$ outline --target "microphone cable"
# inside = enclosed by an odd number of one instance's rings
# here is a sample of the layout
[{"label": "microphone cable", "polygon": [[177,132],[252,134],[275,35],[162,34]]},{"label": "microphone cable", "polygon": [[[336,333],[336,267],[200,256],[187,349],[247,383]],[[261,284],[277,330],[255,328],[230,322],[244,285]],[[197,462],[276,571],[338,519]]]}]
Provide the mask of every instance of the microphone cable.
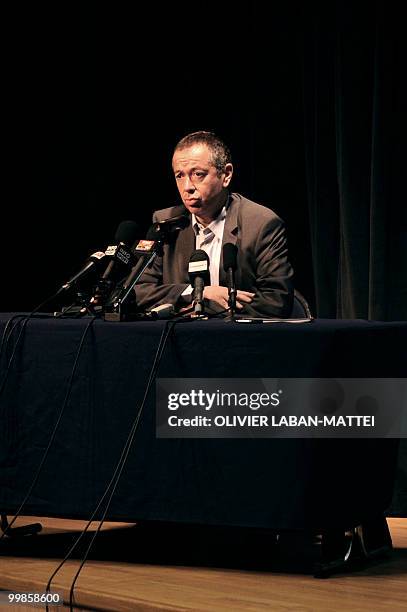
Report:
[{"label": "microphone cable", "polygon": [[[17,314],[8,319],[4,327],[4,328],[0,345],[0,364],[2,359],[3,354],[3,350],[7,350],[7,347],[9,340],[18,324],[20,323],[19,319],[23,319],[29,315],[22,314]],[[14,325],[11,324],[14,322]]]},{"label": "microphone cable", "polygon": [[0,537],[0,541],[5,537],[18,517],[21,513],[25,505],[36,485],[45,462],[55,437],[70,395],[75,373],[86,337],[89,330],[96,319],[96,317],[92,317],[86,325],[81,337],[78,347],[68,383],[67,389],[64,400],[45,450],[36,471],[33,479],[22,502],[20,504],[11,522],[8,524]]},{"label": "microphone cable", "polygon": [[[3,352],[3,350],[6,351],[9,340],[10,339],[15,328],[22,322],[21,328],[14,345],[13,350],[0,386],[0,399],[3,393],[11,367],[14,361],[15,355],[24,331],[30,319],[34,318],[35,316],[41,308],[56,297],[63,291],[60,287],[57,291],[46,299],[27,315],[17,314],[7,321],[2,337],[0,349],[0,365]],[[8,328],[15,319],[20,319],[11,328],[8,332]],[[36,315],[40,318],[44,317],[47,318],[52,315]]]},{"label": "microphone cable", "polygon": [[154,381],[170,334],[178,321],[172,320],[167,320],[163,329],[150,372],[148,380],[140,407],[134,420],[118,461],[111,478],[106,488],[97,505],[94,509],[88,522],[50,577],[46,586],[46,593],[50,592],[52,580],[69,558],[88,530],[98,511],[102,505],[106,497],[109,495],[107,502],[98,526],[87,548],[71,584],[70,590],[69,603],[70,609],[73,610],[74,591],[76,583],[81,571],[87,560],[94,542],[99,533],[104,522],[122,473],[127,461],[146,401],[152,385]]},{"label": "microphone cable", "polygon": [[[56,569],[48,581],[46,588],[46,592],[50,591],[52,579],[68,559],[71,554],[88,529],[92,521],[108,492],[111,486],[112,489],[101,519],[97,528],[93,535],[71,584],[69,598],[69,603],[70,611],[73,612],[74,608],[74,589],[82,569],[86,562],[92,547],[99,533],[104,522],[122,473],[127,461],[128,457],[140,420],[149,392],[154,381],[170,334],[174,330],[176,323],[192,322],[198,320],[205,320],[203,316],[195,319],[176,318],[167,321],[162,333],[151,370],[141,405],[134,421],[112,478],[105,490],[103,495],[84,529],[74,543],[64,559]],[[230,310],[229,308],[221,312],[226,312]]]},{"label": "microphone cable", "polygon": [[230,312],[231,308],[229,307],[225,309],[220,311],[215,311],[211,306],[206,306],[207,310],[213,310],[210,313],[206,312],[200,315],[195,316],[191,317],[190,315],[194,312],[192,307],[186,312],[180,313],[177,317],[190,321],[202,321],[217,318],[226,313]]}]

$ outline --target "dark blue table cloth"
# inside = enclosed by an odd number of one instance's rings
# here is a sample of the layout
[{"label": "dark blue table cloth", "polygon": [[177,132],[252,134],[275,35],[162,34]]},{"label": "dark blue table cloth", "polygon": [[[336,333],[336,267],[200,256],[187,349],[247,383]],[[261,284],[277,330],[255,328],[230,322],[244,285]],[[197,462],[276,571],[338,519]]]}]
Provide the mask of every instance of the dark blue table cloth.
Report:
[{"label": "dark blue table cloth", "polygon": [[[156,439],[154,390],[149,395],[129,457],[107,515],[110,520],[158,520],[201,524],[255,526],[282,529],[339,526],[350,527],[381,513],[391,504],[398,446],[396,440],[232,439]],[[23,515],[88,518],[110,480],[142,397],[165,322],[110,323],[96,320],[87,333],[74,378],[70,396],[41,475],[23,510]],[[177,325],[168,339],[158,373],[158,377],[247,377],[405,377],[407,360],[407,323],[319,320],[306,324],[241,325],[214,320]],[[64,400],[78,344],[89,319],[50,319],[30,319],[21,339],[0,402],[0,511],[13,514],[23,499],[40,462]],[[18,334],[18,326],[5,349],[9,357]],[[395,513],[403,513],[403,490],[397,500]],[[2,329],[9,315],[1,315]],[[6,359],[3,354],[2,373],[4,377]]]}]

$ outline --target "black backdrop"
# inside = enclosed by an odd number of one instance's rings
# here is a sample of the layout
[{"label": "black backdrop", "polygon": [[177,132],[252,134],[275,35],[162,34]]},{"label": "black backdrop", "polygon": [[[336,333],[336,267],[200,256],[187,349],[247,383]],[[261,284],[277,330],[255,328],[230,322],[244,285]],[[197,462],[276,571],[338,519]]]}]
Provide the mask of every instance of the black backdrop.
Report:
[{"label": "black backdrop", "polygon": [[141,238],[147,229],[152,210],[170,205],[177,199],[169,162],[174,143],[187,132],[198,129],[213,129],[230,144],[236,167],[233,189],[276,210],[287,222],[291,256],[296,272],[296,283],[319,316],[405,319],[407,306],[406,203],[404,184],[406,119],[405,66],[402,60],[401,14],[395,2],[285,2],[246,2],[241,6],[211,2],[196,6],[186,2],[123,6],[95,4],[14,8],[6,20],[5,130],[6,156],[2,211],[3,274],[0,310],[29,310],[51,293],[82,263],[89,253],[110,243],[120,220],[133,219],[139,222]]}]

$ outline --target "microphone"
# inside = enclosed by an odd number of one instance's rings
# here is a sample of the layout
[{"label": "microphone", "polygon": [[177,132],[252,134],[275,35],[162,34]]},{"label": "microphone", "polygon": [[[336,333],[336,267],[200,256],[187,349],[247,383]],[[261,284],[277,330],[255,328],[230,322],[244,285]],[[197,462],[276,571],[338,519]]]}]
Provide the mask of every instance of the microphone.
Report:
[{"label": "microphone", "polygon": [[81,279],[92,271],[99,268],[108,256],[103,252],[98,251],[94,253],[89,257],[84,266],[80,269],[78,273],[71,277],[59,290],[59,292],[63,290],[68,290]]},{"label": "microphone", "polygon": [[[136,284],[140,279],[145,270],[154,261],[155,257],[163,255],[163,243],[167,242],[168,233],[159,228],[160,224],[154,223],[150,228],[145,239],[140,240],[135,243],[132,250],[134,254],[139,256],[138,260],[127,277],[119,283],[111,293],[105,305],[105,319],[112,321],[120,321],[132,316],[131,309],[136,310],[136,295],[134,294],[132,304],[124,304]],[[180,216],[166,221],[171,222],[167,227],[178,227],[180,221]],[[189,220],[186,218],[188,225]]]},{"label": "microphone", "polygon": [[133,252],[139,255],[147,255],[154,252],[161,255],[162,253],[162,244],[164,241],[164,237],[160,231],[155,228],[155,224],[153,224],[148,231],[145,239],[139,240],[136,242],[133,248]]},{"label": "microphone", "polygon": [[225,243],[223,247],[223,268],[227,275],[227,282],[229,299],[228,300],[228,304],[231,310],[232,316],[236,309],[236,294],[235,273],[237,266],[237,248],[235,244],[229,243]]},{"label": "microphone", "polygon": [[175,217],[169,218],[159,222],[155,222],[151,228],[155,232],[161,233],[162,236],[166,238],[170,234],[174,233],[183,229],[187,227],[190,223],[189,217],[185,215],[180,215]]},{"label": "microphone", "polygon": [[204,303],[203,294],[204,286],[210,284],[209,258],[206,252],[200,249],[199,250],[195,250],[190,259],[188,269],[190,282],[194,290],[194,308],[195,314],[200,315],[204,313]]},{"label": "microphone", "polygon": [[155,307],[150,310],[146,312],[147,317],[153,319],[166,319],[170,318],[174,315],[175,309],[174,305],[169,303],[165,303]]},{"label": "microphone", "polygon": [[137,224],[132,220],[120,222],[115,234],[115,244],[108,247],[106,251],[105,250],[106,255],[113,257],[102,276],[102,281],[107,280],[114,271],[120,268],[122,263],[125,267],[126,266],[133,261],[133,254],[131,248],[135,241],[138,230]]},{"label": "microphone", "polygon": [[113,257],[106,268],[101,278],[105,281],[111,275],[118,262],[123,265],[127,265],[134,259],[131,250],[126,246],[130,243],[134,242],[137,226],[135,222],[131,221],[125,221],[119,224],[115,235],[115,239],[118,244],[109,246],[105,252],[97,251],[90,256],[83,267],[62,286],[59,291],[70,289],[76,283],[91,272],[100,268],[104,262]]},{"label": "microphone", "polygon": [[123,303],[127,298],[134,286],[138,281],[146,269],[152,262],[158,254],[161,254],[162,250],[161,242],[157,238],[156,233],[150,228],[145,239],[137,241],[132,249],[134,253],[140,256],[136,264],[128,275],[115,289],[109,297],[107,302],[108,310],[119,311]]},{"label": "microphone", "polygon": [[135,257],[131,247],[135,243],[138,226],[134,221],[122,221],[119,225],[116,231],[115,238],[115,244],[108,246],[105,252],[111,259],[99,281],[95,290],[95,294],[93,299],[94,303],[104,302],[112,289],[112,285],[123,277],[127,268],[135,263]]}]

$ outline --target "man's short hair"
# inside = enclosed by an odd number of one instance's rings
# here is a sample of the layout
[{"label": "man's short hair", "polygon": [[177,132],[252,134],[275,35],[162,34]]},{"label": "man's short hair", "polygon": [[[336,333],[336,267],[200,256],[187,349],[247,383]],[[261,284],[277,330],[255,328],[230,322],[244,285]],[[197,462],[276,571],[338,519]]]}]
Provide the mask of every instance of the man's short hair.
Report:
[{"label": "man's short hair", "polygon": [[181,150],[197,144],[205,144],[210,150],[212,154],[212,162],[217,171],[218,175],[224,172],[226,164],[232,163],[232,160],[230,151],[226,144],[212,132],[206,131],[198,131],[189,134],[182,138],[177,144],[174,150],[174,154],[177,150]]}]

